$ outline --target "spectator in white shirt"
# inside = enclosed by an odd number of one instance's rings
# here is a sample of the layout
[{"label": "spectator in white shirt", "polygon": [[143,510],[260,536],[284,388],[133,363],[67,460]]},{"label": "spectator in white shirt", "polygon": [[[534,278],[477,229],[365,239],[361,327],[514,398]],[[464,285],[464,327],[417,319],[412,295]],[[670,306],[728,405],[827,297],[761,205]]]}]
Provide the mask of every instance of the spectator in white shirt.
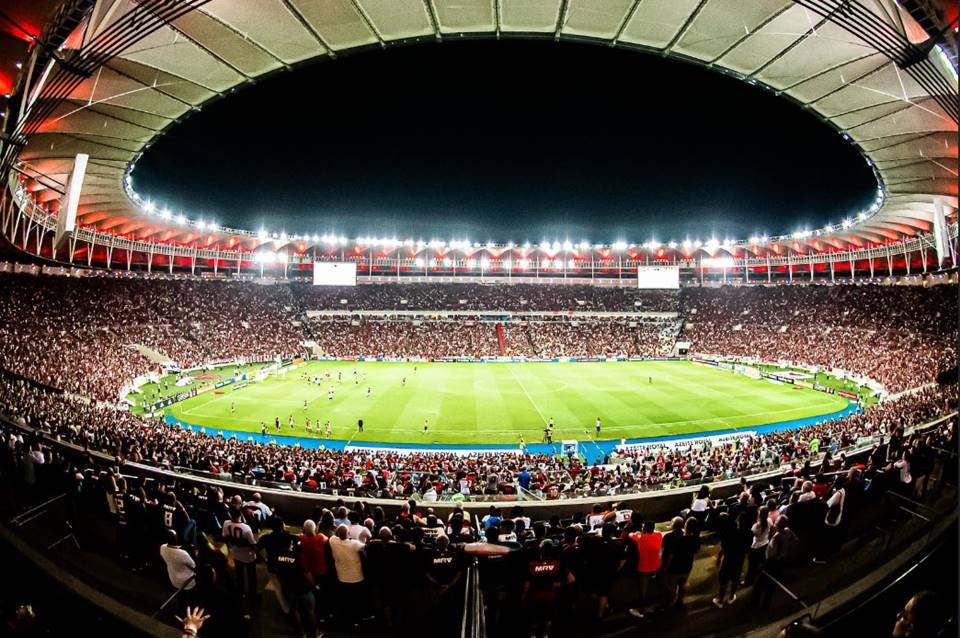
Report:
[{"label": "spectator in white shirt", "polygon": [[243,507],[259,512],[259,517],[261,521],[265,521],[272,516],[272,512],[271,508],[262,502],[262,498],[260,493],[255,493],[251,496],[251,500],[243,503]]},{"label": "spectator in white shirt", "polygon": [[362,612],[362,606],[364,598],[364,577],[362,561],[365,545],[358,540],[348,538],[348,526],[340,525],[336,530],[335,535],[329,540],[329,545],[335,566],[337,578],[344,592],[343,600],[346,606],[345,612],[348,620],[353,624],[354,628],[358,627]]},{"label": "spectator in white shirt", "polygon": [[245,596],[252,596],[257,592],[256,571],[256,540],[250,527],[242,519],[242,512],[237,509],[230,509],[230,520],[224,523],[222,530],[222,535],[228,546],[235,563],[238,581]]},{"label": "spectator in white shirt", "polygon": [[167,542],[160,547],[160,555],[166,566],[168,576],[172,585],[177,589],[192,590],[195,585],[195,574],[196,564],[191,555],[180,546],[176,532],[170,528],[166,533]]},{"label": "spectator in white shirt", "polygon": [[360,524],[360,513],[352,510],[348,515],[347,537],[353,540],[357,540],[364,544],[372,538],[372,533],[369,528]]},{"label": "spectator in white shirt", "polygon": [[804,502],[815,499],[816,495],[813,490],[814,485],[812,481],[805,481],[802,485],[800,494],[797,502]]}]

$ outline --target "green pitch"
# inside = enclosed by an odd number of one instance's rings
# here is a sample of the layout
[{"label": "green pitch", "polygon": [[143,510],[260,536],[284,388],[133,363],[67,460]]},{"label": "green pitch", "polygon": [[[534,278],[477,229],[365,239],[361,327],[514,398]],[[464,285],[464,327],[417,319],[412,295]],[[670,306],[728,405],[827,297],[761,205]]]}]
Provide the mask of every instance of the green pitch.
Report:
[{"label": "green pitch", "polygon": [[[458,363],[312,362],[235,391],[225,387],[220,394],[209,392],[169,407],[166,412],[180,420],[204,427],[259,432],[261,422],[267,423],[268,433],[275,433],[274,418],[281,418],[281,434],[305,437],[305,416],[314,424],[332,421],[332,439],[386,442],[459,444],[518,443],[521,433],[527,443],[541,442],[546,421],[555,419],[554,440],[593,438],[595,418],[603,420],[599,440],[698,433],[734,427],[747,427],[826,414],[844,409],[848,402],[840,397],[789,385],[781,385],[683,361],[652,361],[646,362],[520,363]],[[325,377],[319,386],[303,379],[301,375]],[[356,422],[363,418],[364,433],[357,433]],[[287,423],[291,414],[296,424],[291,429]],[[335,389],[333,399],[327,399],[330,386]],[[425,418],[429,431],[422,432]]]}]

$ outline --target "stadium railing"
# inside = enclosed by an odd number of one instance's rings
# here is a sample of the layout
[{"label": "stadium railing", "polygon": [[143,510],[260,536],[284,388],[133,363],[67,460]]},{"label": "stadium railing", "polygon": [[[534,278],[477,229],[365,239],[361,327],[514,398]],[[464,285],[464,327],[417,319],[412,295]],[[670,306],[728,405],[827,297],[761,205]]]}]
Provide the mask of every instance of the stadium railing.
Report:
[{"label": "stadium railing", "polygon": [[463,614],[461,624],[460,638],[486,638],[486,622],[483,595],[479,581],[479,568],[476,558],[472,558],[468,566],[466,576],[466,585],[464,589],[464,595]]}]

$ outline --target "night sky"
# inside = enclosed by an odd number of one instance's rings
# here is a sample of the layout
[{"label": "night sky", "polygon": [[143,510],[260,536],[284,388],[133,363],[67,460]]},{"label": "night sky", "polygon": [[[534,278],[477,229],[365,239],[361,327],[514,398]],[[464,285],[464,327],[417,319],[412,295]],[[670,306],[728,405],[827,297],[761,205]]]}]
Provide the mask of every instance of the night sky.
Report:
[{"label": "night sky", "polygon": [[136,192],[189,217],[252,230],[425,239],[467,238],[473,241],[658,241],[787,233],[840,221],[873,203],[876,182],[862,157],[833,130],[795,105],[764,90],[695,66],[643,53],[585,44],[520,41],[474,41],[410,46],[353,54],[280,73],[209,105],[169,131],[146,152],[133,173]]}]

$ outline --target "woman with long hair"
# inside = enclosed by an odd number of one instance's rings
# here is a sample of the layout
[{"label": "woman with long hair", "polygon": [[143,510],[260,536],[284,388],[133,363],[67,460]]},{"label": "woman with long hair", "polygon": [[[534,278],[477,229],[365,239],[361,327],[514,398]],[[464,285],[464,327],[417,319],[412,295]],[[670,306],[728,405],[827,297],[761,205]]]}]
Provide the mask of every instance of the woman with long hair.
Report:
[{"label": "woman with long hair", "polygon": [[751,528],[753,538],[748,556],[748,568],[743,584],[748,585],[752,584],[755,580],[762,566],[765,556],[767,546],[770,540],[772,529],[769,518],[769,508],[765,505],[758,509],[756,521]]}]

